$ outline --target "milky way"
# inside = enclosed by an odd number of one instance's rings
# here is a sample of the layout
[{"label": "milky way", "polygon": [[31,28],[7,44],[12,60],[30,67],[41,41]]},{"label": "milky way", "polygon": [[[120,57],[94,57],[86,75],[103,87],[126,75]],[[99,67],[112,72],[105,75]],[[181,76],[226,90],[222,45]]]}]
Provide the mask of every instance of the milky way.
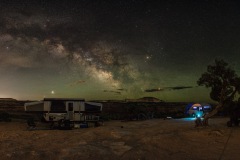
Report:
[{"label": "milky way", "polygon": [[212,63],[215,58],[225,58],[239,73],[238,57],[240,32],[238,31],[240,15],[238,8],[238,3],[228,3],[223,1],[214,3],[206,1],[190,3],[186,1],[180,3],[172,1],[151,3],[147,1],[104,1],[62,1],[56,2],[38,1],[34,2],[26,1],[2,1],[0,9],[0,69],[1,77],[0,96],[21,99],[41,99],[45,97],[76,97],[90,99],[114,99],[137,98],[145,96],[153,96],[166,101],[209,101],[208,90],[201,87],[197,87],[196,82],[208,64]]}]

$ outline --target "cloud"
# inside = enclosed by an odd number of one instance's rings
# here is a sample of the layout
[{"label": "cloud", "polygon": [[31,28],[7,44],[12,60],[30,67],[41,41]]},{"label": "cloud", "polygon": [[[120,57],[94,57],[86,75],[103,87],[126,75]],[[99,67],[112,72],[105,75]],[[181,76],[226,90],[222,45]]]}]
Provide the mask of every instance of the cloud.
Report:
[{"label": "cloud", "polygon": [[120,95],[121,95],[121,92],[119,91],[107,90],[103,90],[103,92],[114,93]]},{"label": "cloud", "polygon": [[46,68],[55,69],[60,67],[63,66],[62,64],[66,63],[66,58],[68,54],[64,47],[60,43],[56,45],[54,45],[46,44],[39,40],[35,38],[21,37],[13,37],[7,34],[0,36],[0,41],[4,42],[0,47],[1,52],[0,53],[0,60],[1,64],[0,65],[3,67],[9,67],[30,68]]},{"label": "cloud", "polygon": [[192,86],[178,86],[174,87],[168,87],[169,89],[176,90],[180,90],[184,89],[195,88]]},{"label": "cloud", "polygon": [[155,88],[157,89],[146,89],[145,92],[156,92],[163,91],[163,89],[159,88]]},{"label": "cloud", "polygon": [[76,81],[68,85],[72,87],[86,82],[85,80],[80,80]]},{"label": "cloud", "polygon": [[13,67],[28,68],[32,67],[32,64],[31,59],[30,59],[27,57],[20,56],[15,54],[12,55],[0,55],[0,66],[3,67],[8,67],[6,68]]},{"label": "cloud", "polygon": [[168,87],[158,88],[150,89],[146,89],[145,92],[156,92],[163,91],[176,90],[180,90],[194,88],[193,86],[177,86],[173,87]]},{"label": "cloud", "polygon": [[127,89],[121,88],[120,88],[116,90],[123,91],[127,91]]}]

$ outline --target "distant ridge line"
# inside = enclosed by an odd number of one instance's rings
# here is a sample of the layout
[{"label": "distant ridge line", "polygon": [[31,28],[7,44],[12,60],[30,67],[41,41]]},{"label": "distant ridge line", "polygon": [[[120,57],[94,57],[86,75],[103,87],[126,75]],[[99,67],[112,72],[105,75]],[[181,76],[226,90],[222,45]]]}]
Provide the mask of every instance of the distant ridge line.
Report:
[{"label": "distant ridge line", "polygon": [[0,98],[0,101],[18,101],[16,99],[12,98]]}]

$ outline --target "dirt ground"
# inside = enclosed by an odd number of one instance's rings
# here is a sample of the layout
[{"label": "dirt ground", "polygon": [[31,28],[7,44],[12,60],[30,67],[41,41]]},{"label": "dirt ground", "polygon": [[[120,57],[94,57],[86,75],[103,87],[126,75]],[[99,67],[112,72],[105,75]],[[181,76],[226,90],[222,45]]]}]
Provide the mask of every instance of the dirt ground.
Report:
[{"label": "dirt ground", "polygon": [[240,159],[239,145],[240,143],[240,127],[234,127],[230,128],[226,127],[227,118],[214,118],[210,120],[210,127],[194,127],[194,122],[189,119],[169,119],[171,120],[156,119],[144,121],[132,121],[128,122],[114,121],[105,122],[104,125],[96,128],[84,128],[69,130],[35,130],[31,131],[27,130],[27,125],[25,121],[0,122],[0,149],[1,160],[7,160],[11,159],[16,160],[26,159],[43,160],[74,160],[87,159],[91,160],[110,159],[144,160],[177,159],[193,159],[197,160],[204,159],[214,160],[223,159]]}]

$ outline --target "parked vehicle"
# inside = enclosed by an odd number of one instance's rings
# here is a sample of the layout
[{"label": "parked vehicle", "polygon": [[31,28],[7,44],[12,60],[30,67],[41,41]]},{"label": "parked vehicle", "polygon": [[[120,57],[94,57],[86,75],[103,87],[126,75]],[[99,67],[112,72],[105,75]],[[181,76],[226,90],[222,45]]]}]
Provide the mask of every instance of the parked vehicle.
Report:
[{"label": "parked vehicle", "polygon": [[[43,101],[25,103],[24,108],[27,113],[31,113],[40,114],[43,121],[51,123],[51,127],[57,126],[60,128],[77,126],[83,124],[83,123],[87,125],[91,123],[95,125],[99,122],[99,114],[101,113],[102,109],[102,105],[101,103],[91,102],[87,102],[83,99],[75,98],[44,98]],[[29,121],[29,124],[31,124],[31,121]]]},{"label": "parked vehicle", "polygon": [[212,109],[211,105],[207,104],[203,104],[195,103],[196,104],[191,104],[187,105],[186,110],[186,114],[189,116],[200,118],[204,116],[204,114],[205,114],[211,111]]}]

